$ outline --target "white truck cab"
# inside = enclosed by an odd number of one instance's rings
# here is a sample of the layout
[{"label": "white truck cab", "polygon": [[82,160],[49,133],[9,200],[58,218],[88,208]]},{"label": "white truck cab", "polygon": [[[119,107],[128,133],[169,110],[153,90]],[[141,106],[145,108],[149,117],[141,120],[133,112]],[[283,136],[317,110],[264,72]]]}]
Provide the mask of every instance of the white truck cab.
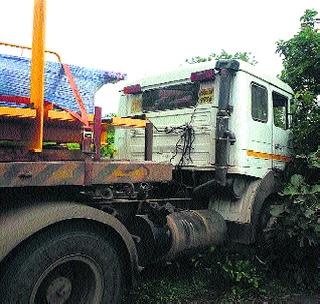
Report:
[{"label": "white truck cab", "polygon": [[[219,72],[219,63],[213,61],[204,63],[189,65],[176,71],[143,79],[127,86],[121,94],[119,110],[119,116],[131,116],[144,113],[156,128],[153,141],[153,161],[170,161],[177,166],[181,158],[181,147],[176,151],[176,145],[180,137],[179,128],[185,124],[190,124],[194,131],[194,140],[192,144],[190,156],[183,163],[183,169],[210,170],[215,168],[216,164],[217,120],[219,108],[221,69]],[[283,169],[284,165],[288,160],[288,148],[289,106],[293,93],[291,88],[277,78],[269,77],[258,71],[256,67],[242,61],[232,61],[235,66],[232,70],[233,75],[231,79],[227,94],[228,102],[226,106],[223,120],[228,120],[228,131],[233,138],[225,139],[230,141],[229,152],[221,151],[228,154],[227,163],[228,173],[245,175],[262,178],[267,172],[273,168]],[[143,131],[137,130],[116,130],[116,139],[119,158],[136,159],[143,160],[144,152],[144,136]]]},{"label": "white truck cab", "polygon": [[[281,186],[281,175],[286,163],[290,160],[288,143],[290,118],[290,102],[294,92],[288,85],[276,78],[265,75],[254,66],[239,60],[219,60],[183,67],[176,71],[146,78],[127,85],[121,93],[118,115],[130,117],[144,115],[154,126],[152,161],[171,162],[175,167],[173,182],[185,188],[184,195],[191,189],[191,200],[220,214],[228,224],[229,237],[241,243],[251,243],[255,241],[261,224],[261,215],[273,199]],[[117,158],[139,160],[144,159],[145,135],[140,129],[130,130],[120,130],[116,129],[115,140],[118,151]]]}]

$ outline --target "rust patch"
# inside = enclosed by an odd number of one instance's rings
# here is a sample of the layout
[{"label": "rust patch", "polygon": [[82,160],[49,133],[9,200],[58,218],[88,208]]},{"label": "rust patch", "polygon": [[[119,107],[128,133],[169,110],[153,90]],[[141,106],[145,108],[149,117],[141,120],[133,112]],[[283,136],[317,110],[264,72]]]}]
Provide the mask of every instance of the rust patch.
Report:
[{"label": "rust patch", "polygon": [[84,169],[83,162],[22,162],[4,163],[0,163],[0,187],[12,187],[35,186],[45,186],[68,185],[82,185],[84,177]]},{"label": "rust patch", "polygon": [[144,179],[144,178],[148,176],[148,172],[147,168],[143,167],[143,166],[139,168],[131,170],[129,167],[129,169],[126,167],[120,166],[114,170],[110,176],[111,179],[114,180],[120,179],[125,177],[126,178],[130,179],[132,181],[140,181]]},{"label": "rust patch", "polygon": [[93,184],[131,183],[144,182],[161,182],[170,181],[172,178],[172,166],[169,164],[159,164],[151,162],[122,162],[107,161],[103,162],[93,163]]}]

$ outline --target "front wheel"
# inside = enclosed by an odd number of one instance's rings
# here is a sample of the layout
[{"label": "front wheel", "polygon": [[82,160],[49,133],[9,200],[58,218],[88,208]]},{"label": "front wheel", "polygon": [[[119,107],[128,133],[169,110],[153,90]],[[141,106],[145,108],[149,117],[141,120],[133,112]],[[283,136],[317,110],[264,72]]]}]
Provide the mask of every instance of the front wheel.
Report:
[{"label": "front wheel", "polygon": [[14,304],[93,304],[120,303],[123,286],[123,278],[121,260],[115,246],[104,233],[82,227],[69,227],[66,225],[40,234],[30,240],[15,256],[9,263],[0,283],[1,303]]}]

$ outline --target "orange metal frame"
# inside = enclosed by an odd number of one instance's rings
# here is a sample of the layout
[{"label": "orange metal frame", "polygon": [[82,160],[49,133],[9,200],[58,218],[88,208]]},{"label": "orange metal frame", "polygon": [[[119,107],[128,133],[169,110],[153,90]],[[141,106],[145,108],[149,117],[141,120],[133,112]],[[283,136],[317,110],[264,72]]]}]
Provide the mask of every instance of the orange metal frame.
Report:
[{"label": "orange metal frame", "polygon": [[46,6],[46,0],[34,0],[34,9],[33,32],[32,47],[31,70],[30,96],[31,102],[33,104],[36,111],[36,117],[35,130],[31,136],[29,147],[30,150],[34,152],[42,152],[43,140],[44,114],[44,83],[45,41],[45,28]]},{"label": "orange metal frame", "polygon": [[[52,130],[61,129],[62,134],[64,130],[68,135],[65,139],[76,138],[81,138],[80,133],[81,126],[92,130],[94,125],[94,116],[87,113],[76,85],[73,79],[69,66],[65,64],[62,64],[60,56],[55,52],[45,50],[45,29],[46,7],[46,0],[34,0],[34,10],[32,48],[8,43],[0,43],[2,45],[31,50],[31,69],[30,98],[5,96],[9,100],[20,99],[20,103],[32,104],[33,108],[0,107],[0,126],[5,128],[7,120],[11,124],[18,119],[29,122],[32,130],[25,133],[26,137],[28,136],[27,147],[29,151],[38,153],[42,152],[43,143],[49,137],[51,141],[55,139],[51,136],[58,132]],[[54,54],[63,67],[80,110],[81,115],[62,108],[58,111],[53,109],[53,105],[44,101],[44,76],[45,52]],[[100,131],[101,135],[100,143],[105,145],[106,141],[107,126],[142,128],[146,128],[147,124],[146,120],[117,117],[113,117],[110,121],[101,123]],[[61,141],[62,135],[57,133],[57,141]],[[44,131],[45,125],[47,129]]]}]

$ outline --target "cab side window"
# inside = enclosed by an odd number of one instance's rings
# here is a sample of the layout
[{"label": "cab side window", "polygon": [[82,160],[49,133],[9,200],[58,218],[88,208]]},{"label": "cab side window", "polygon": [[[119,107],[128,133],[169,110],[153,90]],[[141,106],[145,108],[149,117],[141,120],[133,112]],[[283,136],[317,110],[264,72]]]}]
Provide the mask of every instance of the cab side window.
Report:
[{"label": "cab side window", "polygon": [[274,124],[275,126],[286,130],[289,126],[288,119],[288,98],[274,91],[272,92],[273,108],[273,114]]},{"label": "cab side window", "polygon": [[268,93],[266,87],[259,85],[255,83],[251,83],[251,112],[253,120],[266,123],[268,120]]}]

